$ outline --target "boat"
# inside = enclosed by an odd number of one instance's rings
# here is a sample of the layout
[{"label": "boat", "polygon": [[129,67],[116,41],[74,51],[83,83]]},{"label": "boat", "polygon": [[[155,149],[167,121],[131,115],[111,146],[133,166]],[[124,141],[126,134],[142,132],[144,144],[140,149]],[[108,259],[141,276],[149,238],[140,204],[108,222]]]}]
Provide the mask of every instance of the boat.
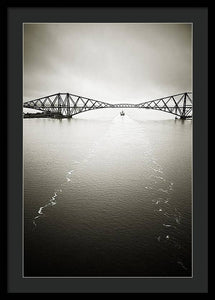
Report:
[{"label": "boat", "polygon": [[121,111],[120,114],[122,116],[126,115],[125,114],[124,111]]}]

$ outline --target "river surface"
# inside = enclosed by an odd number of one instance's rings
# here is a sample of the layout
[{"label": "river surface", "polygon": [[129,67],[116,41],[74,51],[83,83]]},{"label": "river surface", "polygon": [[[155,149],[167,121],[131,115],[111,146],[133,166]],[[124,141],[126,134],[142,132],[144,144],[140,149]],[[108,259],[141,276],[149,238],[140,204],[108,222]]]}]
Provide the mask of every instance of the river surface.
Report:
[{"label": "river surface", "polygon": [[23,157],[24,163],[23,184],[23,221],[24,237],[23,242],[24,276],[38,277],[169,277],[192,276],[192,120],[175,120],[172,116],[156,120],[135,118],[135,112],[129,111],[123,117],[115,110],[103,117],[100,111],[96,119],[96,112],[83,113],[71,119],[23,119]]}]

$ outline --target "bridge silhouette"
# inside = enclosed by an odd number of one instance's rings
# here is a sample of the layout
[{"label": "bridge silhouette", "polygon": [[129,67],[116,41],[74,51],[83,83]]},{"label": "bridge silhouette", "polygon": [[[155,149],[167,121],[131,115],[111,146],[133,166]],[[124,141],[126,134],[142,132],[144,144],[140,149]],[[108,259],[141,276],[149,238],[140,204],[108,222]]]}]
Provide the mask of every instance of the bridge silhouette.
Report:
[{"label": "bridge silhouette", "polygon": [[40,98],[33,100],[24,102],[23,107],[28,108],[34,109],[42,111],[51,116],[57,115],[59,117],[66,118],[70,118],[75,115],[88,111],[97,109],[112,108],[136,108],[140,109],[142,108],[161,111],[172,114],[181,119],[187,119],[192,118],[192,92],[186,92],[184,93],[178,94],[136,104],[122,103],[116,104],[112,104],[68,93],[59,93]]}]

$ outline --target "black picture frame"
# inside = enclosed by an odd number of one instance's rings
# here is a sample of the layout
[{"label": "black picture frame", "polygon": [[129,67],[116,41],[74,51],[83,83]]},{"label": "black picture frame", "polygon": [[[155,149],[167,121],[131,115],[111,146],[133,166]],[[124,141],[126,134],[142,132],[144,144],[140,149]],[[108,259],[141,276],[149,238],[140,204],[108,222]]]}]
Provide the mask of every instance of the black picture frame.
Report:
[{"label": "black picture frame", "polygon": [[[207,272],[208,268],[207,225],[208,213],[208,90],[208,26],[208,7],[202,7],[78,7],[36,7],[36,2],[34,7],[7,5],[3,6],[6,18],[4,18],[4,26],[7,30],[5,43],[7,38],[7,49],[3,54],[7,55],[7,128],[7,172],[8,176],[7,189],[7,202],[3,202],[7,210],[7,263],[6,267],[7,275],[7,285],[5,289],[6,293],[208,293],[208,285]],[[52,278],[22,278],[22,217],[23,213],[22,202],[23,193],[22,188],[22,169],[23,165],[22,140],[23,85],[22,66],[23,61],[22,54],[22,26],[23,22],[136,22],[144,22],[193,23],[193,97],[194,101],[193,114],[193,247],[193,278],[187,278]]]}]

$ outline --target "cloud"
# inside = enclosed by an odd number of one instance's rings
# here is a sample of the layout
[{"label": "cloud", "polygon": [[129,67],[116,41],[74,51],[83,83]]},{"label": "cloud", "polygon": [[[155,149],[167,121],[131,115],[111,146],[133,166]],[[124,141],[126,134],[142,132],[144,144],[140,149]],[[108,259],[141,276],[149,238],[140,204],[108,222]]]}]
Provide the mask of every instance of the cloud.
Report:
[{"label": "cloud", "polygon": [[96,23],[70,23],[68,24],[24,24],[24,100],[32,99],[59,92],[68,92],[111,102],[137,102],[141,99],[165,96],[180,92],[191,90],[192,77],[191,68],[192,51],[191,46],[191,24],[152,24]]}]

